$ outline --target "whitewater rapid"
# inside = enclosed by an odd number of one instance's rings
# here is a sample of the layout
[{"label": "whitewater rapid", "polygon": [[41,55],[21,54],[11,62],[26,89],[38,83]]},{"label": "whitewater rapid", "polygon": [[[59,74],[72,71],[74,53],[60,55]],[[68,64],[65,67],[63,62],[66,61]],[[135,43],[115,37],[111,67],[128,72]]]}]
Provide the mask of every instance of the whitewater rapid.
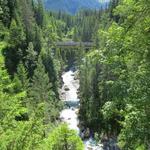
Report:
[{"label": "whitewater rapid", "polygon": [[[61,91],[60,97],[62,101],[66,104],[66,107],[61,111],[60,116],[61,121],[67,123],[70,129],[76,130],[79,136],[80,130],[78,126],[79,122],[78,117],[79,105],[80,105],[77,93],[78,93],[79,85],[79,81],[76,76],[78,72],[70,69],[69,71],[65,72],[62,74],[63,84]],[[92,138],[89,139],[84,141],[85,149],[86,150],[103,150],[100,145],[99,147],[91,143],[95,143],[94,142]]]},{"label": "whitewater rapid", "polygon": [[[77,112],[78,114],[79,100],[77,95],[77,91],[79,87],[79,80],[75,80],[74,78],[75,74],[76,73],[71,70],[68,71],[64,73],[63,73],[62,77],[63,81],[63,86],[61,92],[61,98],[67,105],[67,107],[63,110],[62,111],[60,115],[61,120],[67,123],[70,129],[74,129],[75,130],[79,133],[78,122],[78,117]],[[66,92],[65,88],[69,88],[68,89]]]}]

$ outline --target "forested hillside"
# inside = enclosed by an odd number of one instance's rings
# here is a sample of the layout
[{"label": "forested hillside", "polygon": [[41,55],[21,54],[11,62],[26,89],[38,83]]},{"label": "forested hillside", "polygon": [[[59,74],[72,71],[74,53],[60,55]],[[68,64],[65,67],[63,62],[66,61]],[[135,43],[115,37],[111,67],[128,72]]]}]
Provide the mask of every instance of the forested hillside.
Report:
[{"label": "forested hillside", "polygon": [[59,99],[58,88],[60,85],[59,75],[62,69],[60,60],[52,54],[52,50],[49,45],[57,41],[63,23],[55,19],[44,10],[42,2],[39,0],[37,4],[30,0],[2,0],[0,3],[0,66],[0,133],[1,137],[0,142],[0,150],[29,150],[46,149],[44,150],[53,149],[61,149],[68,144],[68,148],[73,143],[75,149],[82,149],[83,145],[79,137],[65,125],[60,125],[57,130],[55,127],[59,125],[58,123],[59,112],[62,108],[62,104]]},{"label": "forested hillside", "polygon": [[56,0],[58,1],[54,0],[44,0],[45,5],[46,9],[56,11],[54,12],[60,11],[65,12],[70,14],[74,14],[81,10],[82,9],[97,9],[97,10],[101,8],[106,8],[109,0],[85,0],[87,1],[83,0]]},{"label": "forested hillside", "polygon": [[[150,150],[150,42],[150,4],[149,0],[111,0],[107,9],[91,10],[81,10],[73,16],[60,11],[56,12],[46,11],[41,0],[0,0],[0,138],[0,150],[81,150],[85,149],[83,143],[90,138],[94,139],[95,145],[103,144],[103,150],[107,149],[111,149],[113,144],[117,145],[117,148],[123,150]],[[80,131],[79,135],[73,130],[69,128],[67,124],[62,122],[60,118],[60,112],[66,107],[60,96],[60,90],[63,83],[61,75],[70,68],[73,68],[77,73],[73,80],[80,80],[80,87],[78,90],[78,96],[80,100],[79,110],[75,113],[78,115],[79,122],[78,126]],[[77,47],[57,47],[57,42],[78,42],[82,44]],[[81,42],[89,42],[95,45],[91,48],[85,48]],[[89,131],[87,138],[81,131]],[[111,140],[114,142],[111,146]],[[73,110],[75,108],[68,108]]]},{"label": "forested hillside", "polygon": [[[130,150],[146,150],[150,149],[150,105],[149,96],[150,79],[149,75],[150,71],[150,33],[150,2],[143,0],[125,0],[119,2],[119,5],[113,11],[112,19],[110,24],[106,23],[104,27],[98,31],[100,40],[99,47],[95,50],[90,51],[85,57],[84,60],[80,66],[80,96],[81,100],[80,113],[80,120],[84,126],[87,126],[97,132],[98,131],[102,135],[98,137],[105,136],[109,137],[116,136],[118,137],[118,143],[121,149]],[[100,24],[104,25],[103,19]]]}]

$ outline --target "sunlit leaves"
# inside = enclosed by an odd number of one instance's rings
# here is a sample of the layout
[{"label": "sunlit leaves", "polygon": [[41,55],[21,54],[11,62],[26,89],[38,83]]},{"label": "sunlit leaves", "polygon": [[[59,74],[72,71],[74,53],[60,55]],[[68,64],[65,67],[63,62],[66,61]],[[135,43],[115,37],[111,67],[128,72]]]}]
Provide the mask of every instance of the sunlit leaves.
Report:
[{"label": "sunlit leaves", "polygon": [[44,150],[48,150],[46,149],[53,150],[61,150],[59,149],[66,150],[83,150],[84,148],[83,144],[81,140],[78,136],[76,132],[72,130],[68,129],[67,125],[63,124],[56,128],[54,130],[45,141],[44,148],[45,146]]}]

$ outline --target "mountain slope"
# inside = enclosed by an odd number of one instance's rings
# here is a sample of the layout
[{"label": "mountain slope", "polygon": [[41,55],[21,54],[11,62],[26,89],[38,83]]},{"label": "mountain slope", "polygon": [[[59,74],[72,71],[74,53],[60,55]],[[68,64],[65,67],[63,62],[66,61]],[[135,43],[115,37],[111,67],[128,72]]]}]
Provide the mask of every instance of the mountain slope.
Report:
[{"label": "mountain slope", "polygon": [[102,6],[103,6],[107,3],[106,1],[102,2],[101,2],[98,0],[45,0],[45,5],[46,9],[47,9],[55,11],[59,11],[59,10],[73,14],[74,14],[79,10],[83,8],[88,9],[98,9]]}]

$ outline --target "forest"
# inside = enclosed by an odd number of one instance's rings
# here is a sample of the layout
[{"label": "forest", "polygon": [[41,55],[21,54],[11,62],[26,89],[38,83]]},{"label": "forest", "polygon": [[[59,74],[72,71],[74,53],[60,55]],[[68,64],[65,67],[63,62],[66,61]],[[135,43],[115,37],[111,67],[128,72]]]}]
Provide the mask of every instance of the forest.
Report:
[{"label": "forest", "polygon": [[[61,11],[57,12],[48,11],[44,7],[42,0],[0,0],[0,138],[0,150],[85,150],[84,139],[77,134],[75,130],[70,129],[66,123],[62,123],[60,119],[60,112],[64,109],[65,105],[60,97],[60,89],[62,86],[62,75],[68,68],[73,67],[78,71],[77,77],[80,81],[80,86],[78,90],[78,95],[80,102],[78,114],[79,126],[80,129],[89,129],[94,139],[96,144],[101,143],[105,146],[105,142],[113,138],[119,150],[150,150],[150,0],[110,0],[108,8],[96,10],[81,10],[74,15],[67,14]],[[82,45],[75,48],[57,47],[57,42],[88,42],[93,43],[93,47],[87,49]],[[107,150],[111,150],[111,146],[106,147]],[[104,146],[102,150],[105,150]]]}]

